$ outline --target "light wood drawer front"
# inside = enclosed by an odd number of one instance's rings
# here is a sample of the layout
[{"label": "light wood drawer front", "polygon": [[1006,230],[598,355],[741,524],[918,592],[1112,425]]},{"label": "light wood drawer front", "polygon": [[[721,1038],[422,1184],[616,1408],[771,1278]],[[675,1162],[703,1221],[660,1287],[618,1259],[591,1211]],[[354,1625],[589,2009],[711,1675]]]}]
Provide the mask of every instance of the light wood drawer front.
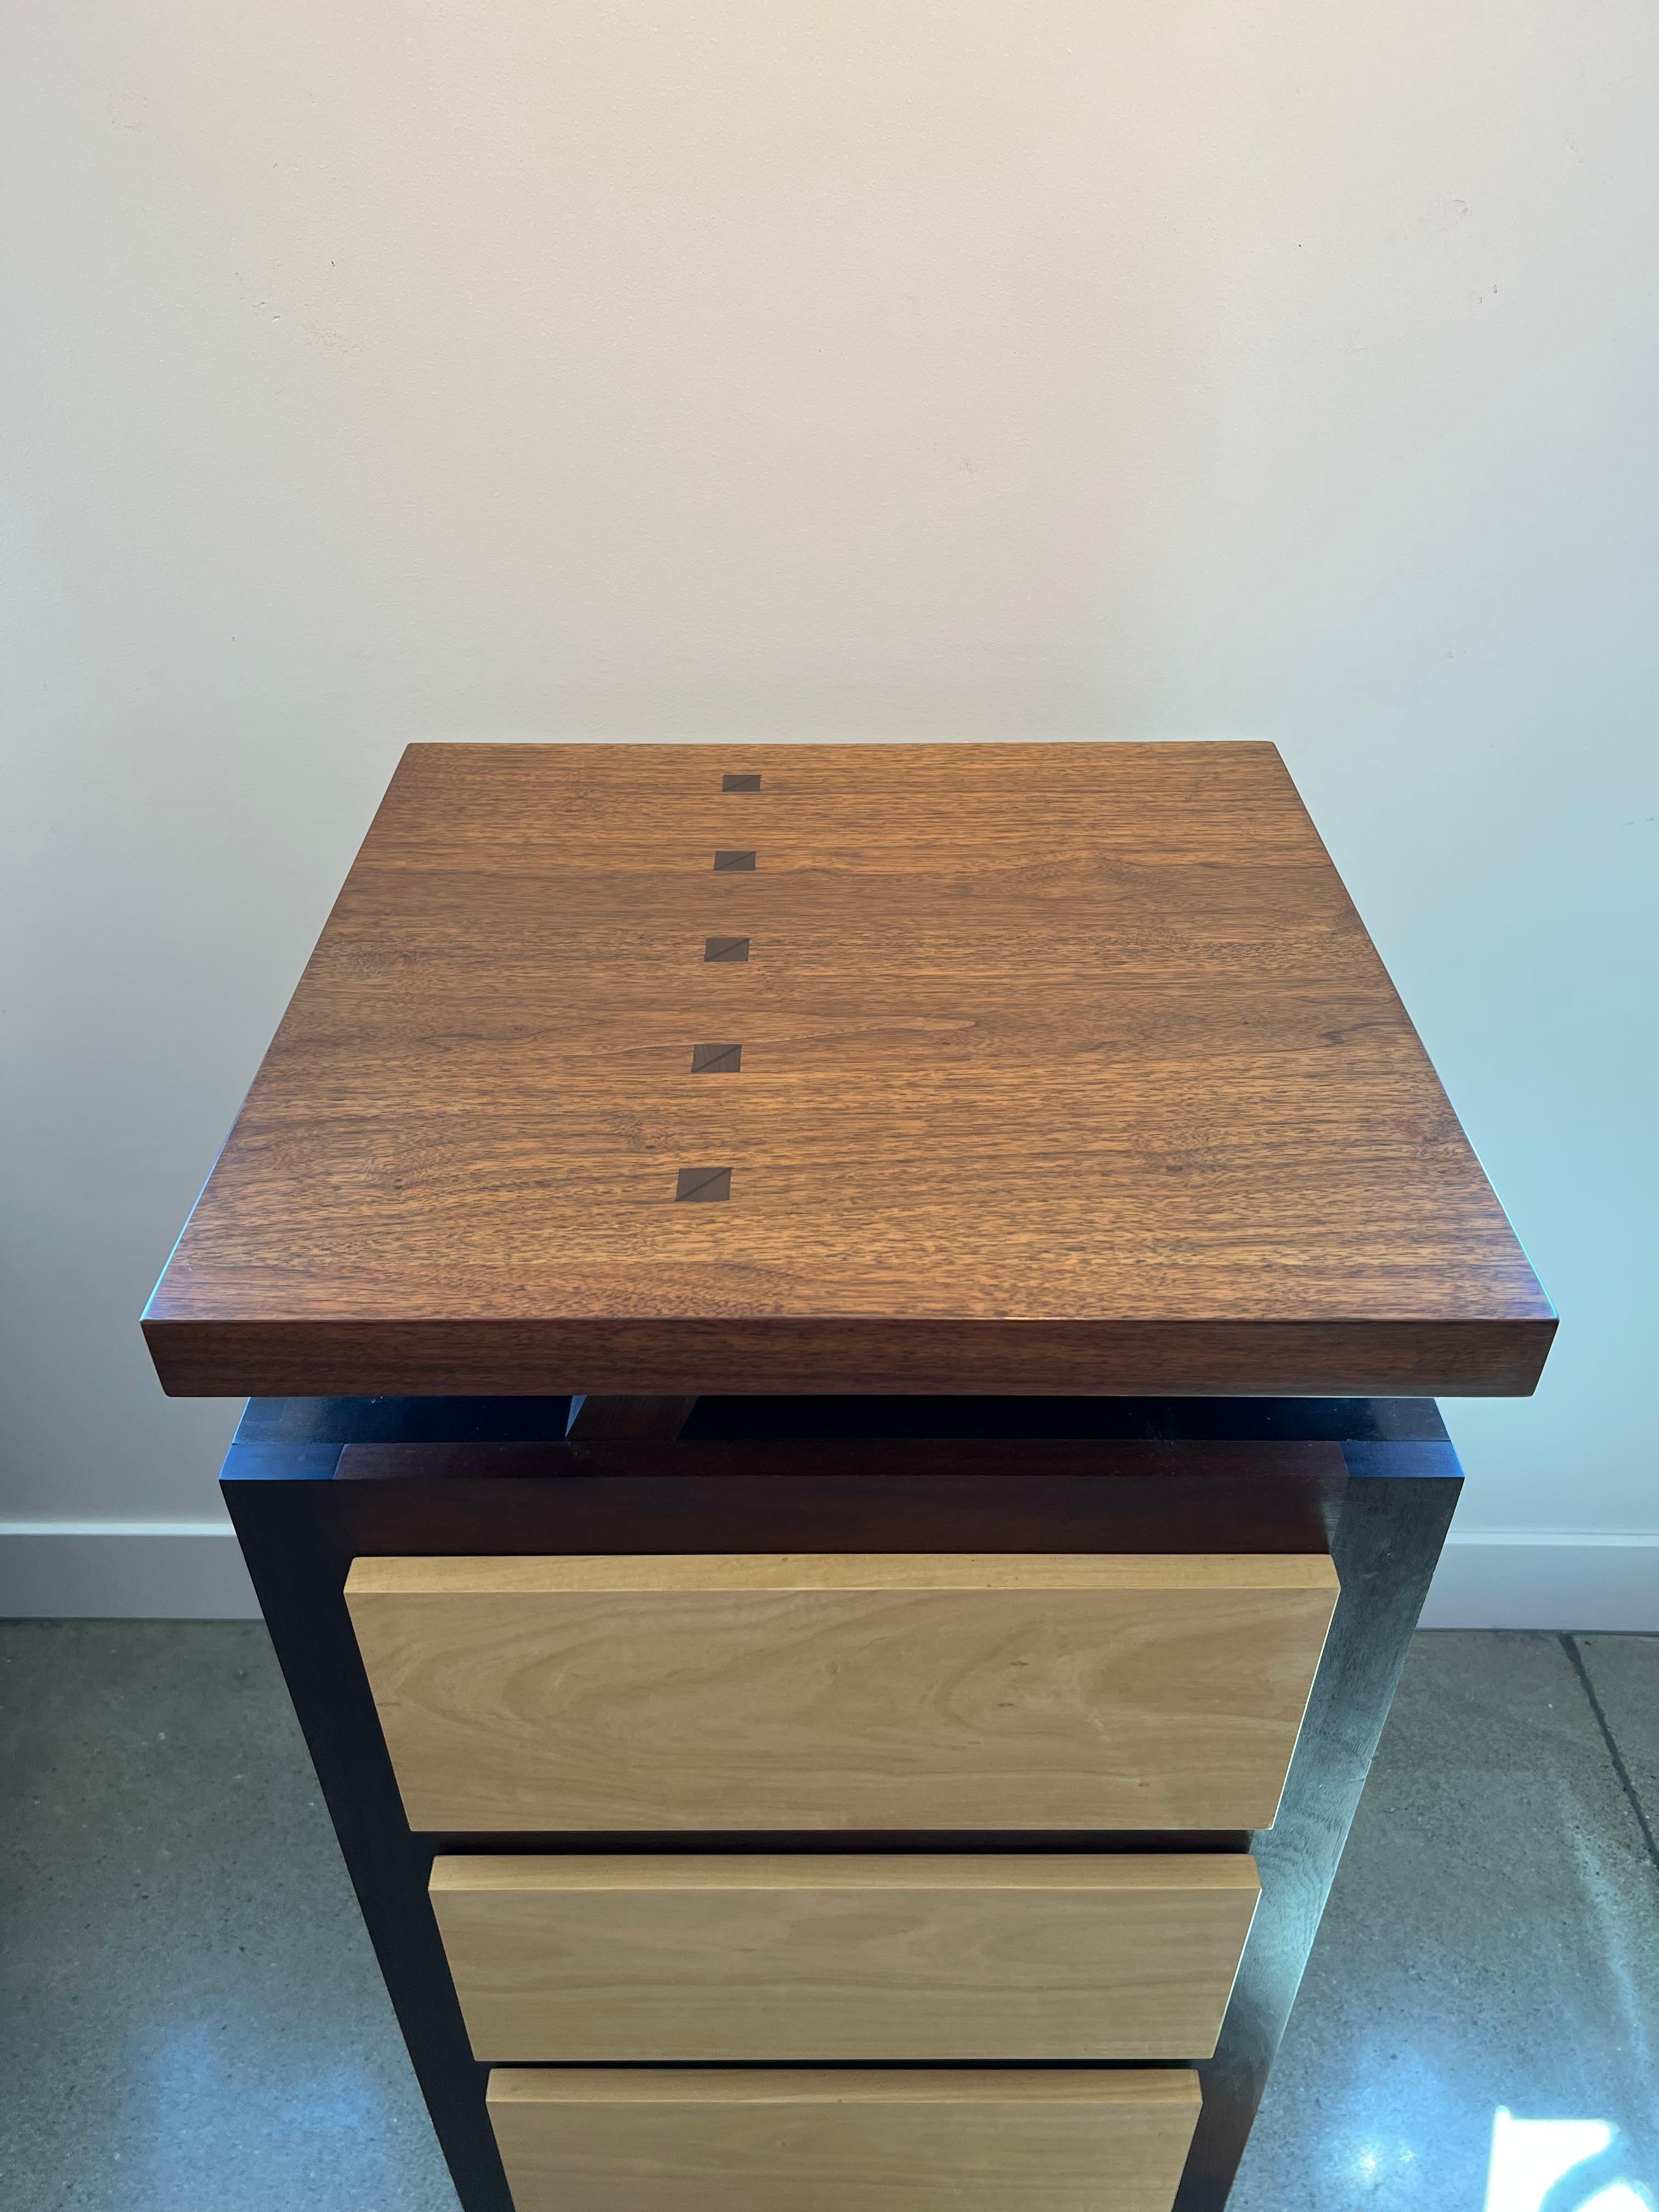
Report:
[{"label": "light wood drawer front", "polygon": [[476,2056],[495,2061],[966,2060],[1188,2058],[1211,2055],[1260,1891],[1254,1862],[1244,1856],[626,1856],[439,1857],[432,1871],[431,1898]]},{"label": "light wood drawer front", "polygon": [[1338,1589],[1324,1556],[731,1556],[357,1559],[349,1571],[347,1598],[411,1827],[452,1832],[1248,1829],[1271,1825]]},{"label": "light wood drawer front", "polygon": [[1170,2212],[1200,2108],[1198,2078],[1188,2071],[976,2073],[613,2072],[499,2070],[489,2076],[489,2106],[517,2212]]}]

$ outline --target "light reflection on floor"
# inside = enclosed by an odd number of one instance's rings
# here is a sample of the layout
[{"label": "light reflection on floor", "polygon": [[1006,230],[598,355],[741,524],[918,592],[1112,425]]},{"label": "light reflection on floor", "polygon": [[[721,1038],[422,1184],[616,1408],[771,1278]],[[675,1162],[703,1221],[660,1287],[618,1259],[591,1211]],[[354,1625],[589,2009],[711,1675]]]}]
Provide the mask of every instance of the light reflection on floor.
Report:
[{"label": "light reflection on floor", "polygon": [[[1485,2212],[1654,2212],[1655,2200],[1644,2185],[1627,2173],[1608,2172],[1607,2154],[1614,2150],[1615,2130],[1601,2120],[1521,2119],[1501,2106],[1495,2112]],[[1574,2189],[1571,2178],[1582,2172],[1583,2190]]]}]

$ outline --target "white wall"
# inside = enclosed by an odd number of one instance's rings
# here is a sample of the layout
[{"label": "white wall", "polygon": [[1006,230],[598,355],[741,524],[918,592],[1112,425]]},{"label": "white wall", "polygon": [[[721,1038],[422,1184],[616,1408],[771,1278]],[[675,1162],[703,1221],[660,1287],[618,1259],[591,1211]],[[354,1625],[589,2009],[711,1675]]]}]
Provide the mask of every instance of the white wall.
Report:
[{"label": "white wall", "polygon": [[0,729],[4,730],[5,1516],[58,1531],[12,1543],[7,1601],[24,1609],[220,1609],[234,1601],[212,1481],[233,1409],[161,1400],[135,1322],[401,746],[410,738],[693,734],[1273,737],[1279,740],[1565,1322],[1535,1401],[1448,1407],[1471,1482],[1462,1545],[1441,1615],[1659,1626],[1659,1551],[1653,1443],[1656,775],[1659,18],[1636,0],[13,0],[0,24]]}]

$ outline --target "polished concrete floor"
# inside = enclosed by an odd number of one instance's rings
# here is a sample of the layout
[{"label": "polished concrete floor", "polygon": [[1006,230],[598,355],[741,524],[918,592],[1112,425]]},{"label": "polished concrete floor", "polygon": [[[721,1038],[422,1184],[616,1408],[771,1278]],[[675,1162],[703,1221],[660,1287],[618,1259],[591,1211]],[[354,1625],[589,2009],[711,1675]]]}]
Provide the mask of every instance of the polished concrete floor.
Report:
[{"label": "polished concrete floor", "polygon": [[[9,1623],[0,1637],[0,2207],[24,2212],[454,2212],[454,2204],[263,1628],[244,1624]],[[1419,1637],[1232,2205],[1235,2212],[1632,2212],[1659,2202],[1659,1639],[1442,1632]]]}]

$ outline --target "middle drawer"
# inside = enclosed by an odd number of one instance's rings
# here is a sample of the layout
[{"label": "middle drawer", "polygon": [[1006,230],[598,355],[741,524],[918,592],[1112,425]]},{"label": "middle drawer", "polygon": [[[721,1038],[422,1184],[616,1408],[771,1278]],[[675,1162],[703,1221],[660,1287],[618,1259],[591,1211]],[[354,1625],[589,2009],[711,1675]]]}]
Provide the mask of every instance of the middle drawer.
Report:
[{"label": "middle drawer", "polygon": [[440,1856],[431,1872],[431,1899],[476,2057],[495,2063],[1199,2058],[1212,2053],[1260,1892],[1255,1865],[1248,1855],[650,1855]]}]

